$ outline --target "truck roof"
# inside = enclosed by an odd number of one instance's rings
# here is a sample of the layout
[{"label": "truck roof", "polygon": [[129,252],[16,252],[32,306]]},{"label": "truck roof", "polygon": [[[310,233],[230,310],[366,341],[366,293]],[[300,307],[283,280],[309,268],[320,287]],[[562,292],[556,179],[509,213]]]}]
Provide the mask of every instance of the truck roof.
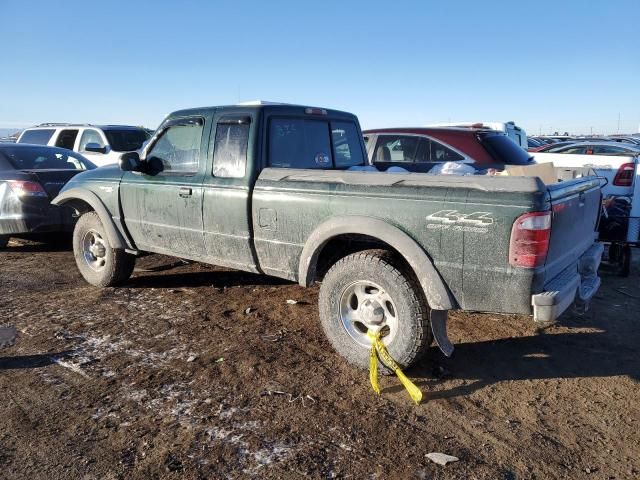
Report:
[{"label": "truck roof", "polygon": [[215,110],[229,110],[234,112],[245,111],[250,112],[261,111],[272,111],[298,115],[312,115],[320,117],[325,116],[350,118],[351,119],[355,118],[354,114],[348,112],[320,107],[304,105],[269,102],[259,100],[230,105],[199,107],[179,110],[172,112],[168,117],[184,116],[203,115]]}]

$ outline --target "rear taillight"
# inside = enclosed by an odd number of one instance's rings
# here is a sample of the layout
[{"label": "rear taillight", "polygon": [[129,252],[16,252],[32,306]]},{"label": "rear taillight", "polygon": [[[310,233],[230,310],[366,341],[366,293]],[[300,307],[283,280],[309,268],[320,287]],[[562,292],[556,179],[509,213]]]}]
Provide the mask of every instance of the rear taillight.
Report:
[{"label": "rear taillight", "polygon": [[632,186],[635,169],[635,163],[626,163],[620,166],[612,182],[614,186]]},{"label": "rear taillight", "polygon": [[31,181],[9,180],[7,183],[14,193],[19,197],[47,197],[47,193],[40,184],[41,183]]},{"label": "rear taillight", "polygon": [[512,266],[530,268],[537,267],[544,264],[548,251],[551,228],[551,212],[534,212],[527,213],[517,218],[513,225],[510,242],[509,255],[509,262]]}]

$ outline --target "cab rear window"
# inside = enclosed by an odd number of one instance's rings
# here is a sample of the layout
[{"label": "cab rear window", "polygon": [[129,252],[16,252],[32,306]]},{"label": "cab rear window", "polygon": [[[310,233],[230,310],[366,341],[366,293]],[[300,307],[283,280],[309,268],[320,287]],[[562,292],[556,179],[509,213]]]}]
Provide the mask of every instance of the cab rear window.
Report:
[{"label": "cab rear window", "polygon": [[23,133],[18,143],[24,143],[42,145],[46,145],[53,135],[55,131],[54,129],[40,129],[36,130],[28,130]]},{"label": "cab rear window", "polygon": [[280,168],[322,169],[343,168],[364,164],[364,157],[356,123],[345,121],[338,121],[332,122],[324,120],[293,118],[273,118],[270,123],[268,157],[269,166]]}]

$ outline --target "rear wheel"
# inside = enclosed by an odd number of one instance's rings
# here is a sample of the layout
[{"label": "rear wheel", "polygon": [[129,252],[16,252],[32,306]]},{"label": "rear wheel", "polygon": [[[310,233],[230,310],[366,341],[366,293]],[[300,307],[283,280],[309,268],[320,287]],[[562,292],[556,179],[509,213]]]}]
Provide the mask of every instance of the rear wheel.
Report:
[{"label": "rear wheel", "polygon": [[2,249],[6,247],[9,241],[10,237],[7,235],[0,235],[0,249]]},{"label": "rear wheel", "polygon": [[381,250],[369,250],[355,253],[343,258],[333,265],[324,278],[321,286],[319,303],[322,326],[334,349],[351,363],[362,368],[368,368],[371,343],[366,333],[370,328],[380,329],[383,341],[391,355],[401,367],[405,368],[419,360],[430,344],[432,339],[428,321],[428,308],[417,282],[403,270],[388,252]]},{"label": "rear wheel", "polygon": [[112,248],[110,244],[104,228],[96,212],[89,212],[82,215],[75,226],[73,237],[73,246],[76,263],[80,272],[87,282],[93,285],[101,287],[115,286],[125,281],[130,277],[135,265],[135,256],[127,253],[123,250]]}]

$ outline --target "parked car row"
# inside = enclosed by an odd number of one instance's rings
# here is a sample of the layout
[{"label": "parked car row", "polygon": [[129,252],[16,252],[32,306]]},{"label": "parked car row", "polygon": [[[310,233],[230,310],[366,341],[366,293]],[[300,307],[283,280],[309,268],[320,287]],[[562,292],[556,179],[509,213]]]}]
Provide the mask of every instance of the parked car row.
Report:
[{"label": "parked car row", "polygon": [[[608,137],[528,137],[528,151],[532,152],[543,151],[551,151],[557,148],[572,145],[581,145],[585,143],[595,144],[601,146],[610,146],[608,150],[600,148],[601,152],[591,152],[591,154],[607,154],[612,155],[624,153],[633,148],[640,149],[640,136],[622,135],[613,135]],[[565,153],[576,153],[578,152],[569,151]]]},{"label": "parked car row", "polygon": [[48,232],[72,231],[75,222],[70,209],[61,208],[51,205],[51,201],[71,178],[80,172],[96,168],[94,164],[82,156],[67,149],[34,145],[3,143],[0,147],[0,248],[5,247],[12,235]]},{"label": "parked car row", "polygon": [[119,125],[101,125],[58,123],[47,123],[23,130],[16,143],[54,146],[78,152],[93,162],[97,167],[117,163],[121,154],[138,150],[151,136],[147,128]]}]

